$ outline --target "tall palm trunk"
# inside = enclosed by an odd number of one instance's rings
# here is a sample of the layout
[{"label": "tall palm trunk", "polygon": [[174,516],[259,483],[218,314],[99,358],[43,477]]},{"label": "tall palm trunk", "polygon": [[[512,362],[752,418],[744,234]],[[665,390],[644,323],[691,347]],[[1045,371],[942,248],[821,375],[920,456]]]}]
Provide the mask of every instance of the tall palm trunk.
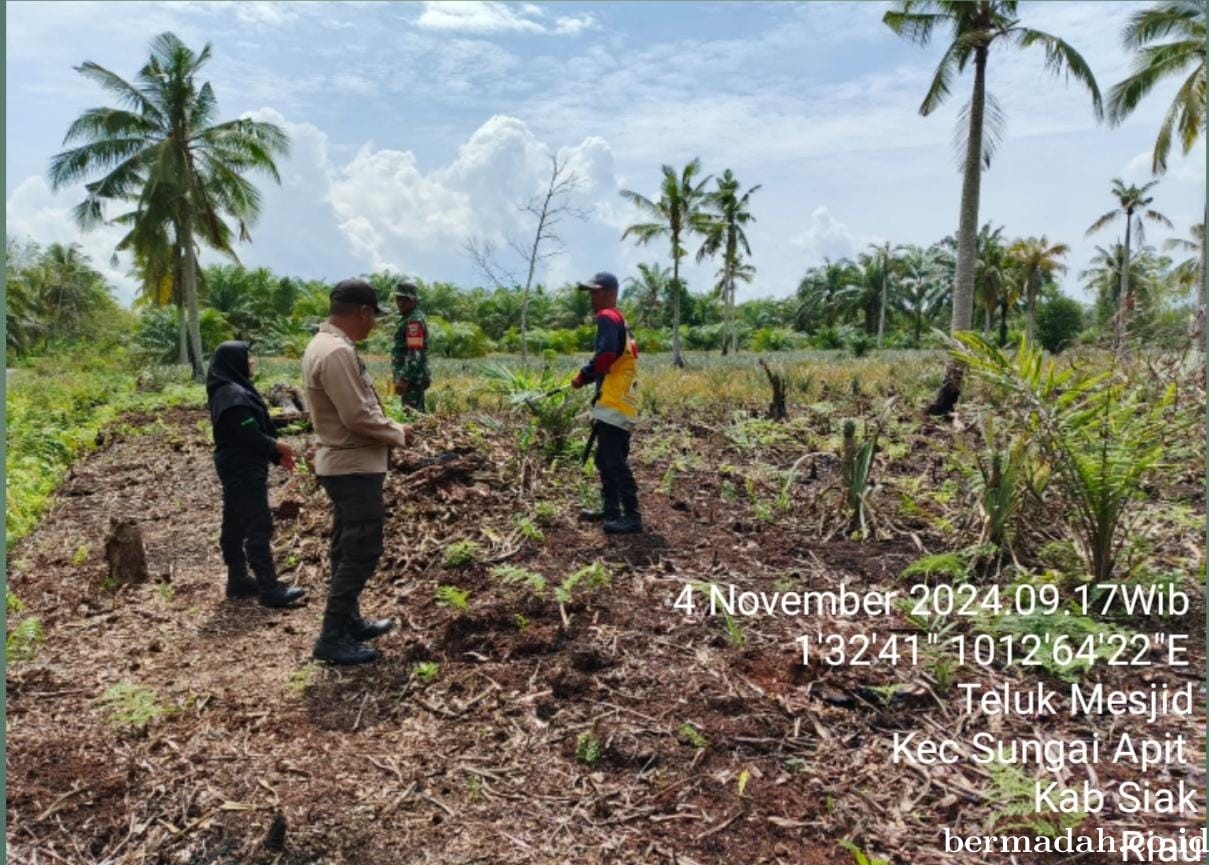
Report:
[{"label": "tall palm trunk", "polygon": [[877,349],[883,348],[885,324],[885,320],[887,297],[887,281],[885,273],[883,273],[881,290],[877,340]]},{"label": "tall palm trunk", "polygon": [[176,302],[178,325],[178,363],[183,366],[189,364],[188,335],[186,313],[183,302]]},{"label": "tall palm trunk", "polygon": [[1209,282],[1206,271],[1206,232],[1209,232],[1209,200],[1207,200],[1201,234],[1200,241],[1198,272],[1199,306],[1197,317],[1197,335],[1202,341],[1195,347],[1200,351],[1205,351],[1209,341],[1206,337],[1209,332],[1209,328],[1206,324],[1206,315],[1209,308]]},{"label": "tall palm trunk", "polygon": [[204,373],[197,290],[197,264],[191,222],[187,213],[181,221],[180,232],[184,255],[183,279],[184,299],[188,316],[189,343],[193,375],[196,380],[201,381],[204,377]]},{"label": "tall palm trunk", "polygon": [[724,357],[730,352],[731,315],[731,298],[732,286],[727,275],[724,275],[722,291],[723,309],[723,323],[721,343],[721,353]]},{"label": "tall palm trunk", "polygon": [[[977,225],[979,206],[986,83],[987,46],[980,46],[975,50],[974,83],[969,115],[969,125],[959,219],[956,268],[950,333],[969,330],[972,322],[977,242]],[[948,416],[960,398],[964,369],[959,363],[950,360],[940,392],[926,411],[931,415]]]},{"label": "tall palm trunk", "polygon": [[[680,329],[680,299],[681,289],[679,277],[680,256],[673,254],[673,322],[672,337],[673,363],[675,367],[682,369],[685,365],[681,352]],[[673,234],[673,248],[679,248],[679,239],[678,234]]]},{"label": "tall palm trunk", "polygon": [[735,295],[736,289],[733,275],[729,287],[729,307],[730,329],[731,349],[732,353],[737,354],[739,348],[738,344]]},{"label": "tall palm trunk", "polygon": [[728,232],[724,266],[723,287],[724,315],[724,323],[722,343],[722,354],[726,355],[732,349],[737,351],[737,337],[735,333],[734,304],[736,257],[737,257],[736,240],[733,232]]},{"label": "tall palm trunk", "polygon": [[1117,321],[1115,331],[1115,349],[1118,354],[1124,353],[1126,328],[1126,318],[1129,306],[1129,288],[1131,233],[1133,213],[1132,209],[1126,209],[1126,228],[1123,249],[1123,258],[1118,301]]},{"label": "tall palm trunk", "polygon": [[879,316],[877,340],[877,349],[883,348],[888,288],[888,256],[883,249],[882,258],[882,273]]},{"label": "tall palm trunk", "polygon": [[1030,275],[1028,286],[1028,305],[1026,321],[1026,339],[1031,346],[1033,342],[1035,311],[1035,305],[1037,286],[1033,284],[1034,276]]}]

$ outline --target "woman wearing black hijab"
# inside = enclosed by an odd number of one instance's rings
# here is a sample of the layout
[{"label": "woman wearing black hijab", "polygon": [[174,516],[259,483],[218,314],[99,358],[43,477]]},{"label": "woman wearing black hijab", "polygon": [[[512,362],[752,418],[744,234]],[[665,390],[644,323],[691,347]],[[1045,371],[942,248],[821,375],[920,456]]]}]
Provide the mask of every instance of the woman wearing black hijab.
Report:
[{"label": "woman wearing black hijab", "polygon": [[[287,607],[302,597],[305,589],[283,585],[278,580],[270,548],[273,526],[268,500],[267,472],[270,461],[292,472],[295,454],[288,444],[278,441],[265,404],[251,380],[254,365],[247,342],[231,341],[219,345],[208,368],[206,387],[215,442],[214,461],[224,494],[220,546],[228,570],[226,592],[228,598],[258,597],[262,606]],[[249,564],[256,579],[248,577]]]}]

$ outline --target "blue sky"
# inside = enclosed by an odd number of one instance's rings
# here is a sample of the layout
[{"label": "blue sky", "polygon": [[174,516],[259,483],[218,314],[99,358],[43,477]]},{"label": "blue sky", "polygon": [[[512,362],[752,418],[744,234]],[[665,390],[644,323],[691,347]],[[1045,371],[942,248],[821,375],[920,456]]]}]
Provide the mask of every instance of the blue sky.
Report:
[{"label": "blue sky", "polygon": [[[45,242],[79,240],[127,301],[135,290],[127,261],[109,264],[117,229],[78,233],[68,215],[81,189],[50,193],[44,174],[68,124],[81,110],[106,103],[105,93],[72,70],[86,59],[133,78],[154,35],[169,29],[196,48],[209,41],[215,53],[203,76],[214,83],[223,117],[250,114],[282,124],[293,137],[280,188],[262,181],[266,206],[251,243],[238,250],[244,264],[327,281],[386,267],[430,280],[481,282],[463,247],[472,238],[492,240],[500,248],[533,232],[516,207],[543,185],[551,153],[567,159],[582,181],[575,203],[591,215],[566,227],[566,253],[551,259],[541,277],[553,285],[606,268],[626,277],[640,261],[665,260],[667,246],[636,247],[619,236],[635,215],[617,194],[624,187],[654,196],[662,163],[679,166],[698,155],[710,174],[732,168],[744,185],[763,184],[752,200],[757,223],[750,233],[757,278],[739,297],[788,295],[808,267],[882,240],[928,244],[955,230],[961,182],[952,146],[955,120],[972,84],[968,75],[955,82],[951,104],[925,119],[917,111],[944,43],[918,48],[895,37],[879,20],[890,4],[879,2],[737,3],[270,3],[260,2],[82,3],[6,3],[6,225],[9,233]],[[1085,239],[1085,228],[1111,206],[1110,179],[1149,180],[1149,149],[1176,85],[1163,86],[1119,129],[1096,124],[1086,91],[1044,72],[1041,50],[991,53],[988,86],[1007,112],[1006,136],[983,183],[981,218],[1005,225],[1008,236],[1044,235],[1072,246],[1064,289],[1081,298],[1077,274],[1116,231]],[[1128,2],[1022,2],[1022,22],[1067,38],[1087,59],[1104,93],[1129,71],[1118,34],[1129,15],[1147,4]],[[1177,156],[1155,191],[1155,205],[1172,219],[1181,237],[1201,218],[1206,160],[1201,144],[1189,157]],[[686,273],[694,291],[712,284],[713,266],[690,266]],[[1146,240],[1159,243],[1168,233],[1153,229]]]}]

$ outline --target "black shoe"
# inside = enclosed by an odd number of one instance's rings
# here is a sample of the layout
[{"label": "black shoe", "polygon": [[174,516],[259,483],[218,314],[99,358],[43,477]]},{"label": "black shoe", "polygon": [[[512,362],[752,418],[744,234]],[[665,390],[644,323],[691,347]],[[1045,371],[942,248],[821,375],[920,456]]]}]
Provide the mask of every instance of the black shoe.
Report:
[{"label": "black shoe", "polygon": [[394,629],[395,623],[393,619],[366,619],[358,617],[351,624],[348,631],[353,640],[362,642],[375,639],[388,633]]},{"label": "black shoe", "polygon": [[243,599],[255,597],[260,593],[256,582],[247,576],[239,577],[234,577],[228,576],[226,587],[226,597],[229,599]]},{"label": "black shoe", "polygon": [[259,602],[262,606],[272,608],[283,608],[291,606],[305,595],[305,589],[300,587],[286,585],[279,583],[271,587],[259,592]]},{"label": "black shoe", "polygon": [[631,513],[624,516],[619,519],[606,520],[603,525],[603,531],[607,534],[615,535],[620,534],[635,534],[643,532],[643,527],[640,515],[636,513]]},{"label": "black shoe", "polygon": [[587,522],[595,522],[605,520],[605,515],[602,510],[589,508],[584,507],[579,514],[579,520]]},{"label": "black shoe", "polygon": [[313,659],[339,665],[353,665],[374,662],[378,657],[378,653],[373,649],[358,642],[346,633],[333,634],[324,632],[315,645],[313,651]]}]

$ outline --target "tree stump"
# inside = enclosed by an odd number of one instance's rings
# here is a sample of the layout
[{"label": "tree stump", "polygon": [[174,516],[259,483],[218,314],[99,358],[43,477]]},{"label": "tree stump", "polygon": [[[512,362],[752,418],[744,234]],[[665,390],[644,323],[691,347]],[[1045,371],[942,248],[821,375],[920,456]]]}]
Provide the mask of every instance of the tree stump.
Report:
[{"label": "tree stump", "polygon": [[774,372],[762,358],[759,363],[768,377],[772,391],[772,400],[769,406],[769,418],[778,421],[786,420],[788,416],[786,397],[787,381],[783,372]]},{"label": "tree stump", "polygon": [[306,410],[306,404],[302,393],[298,388],[280,382],[272,385],[267,394],[267,401],[269,405],[282,408],[288,414],[303,414]]},{"label": "tree stump", "polygon": [[108,583],[114,587],[146,582],[149,578],[144,545],[140,526],[135,519],[110,517],[109,529],[105,543],[105,554],[109,569]]}]

